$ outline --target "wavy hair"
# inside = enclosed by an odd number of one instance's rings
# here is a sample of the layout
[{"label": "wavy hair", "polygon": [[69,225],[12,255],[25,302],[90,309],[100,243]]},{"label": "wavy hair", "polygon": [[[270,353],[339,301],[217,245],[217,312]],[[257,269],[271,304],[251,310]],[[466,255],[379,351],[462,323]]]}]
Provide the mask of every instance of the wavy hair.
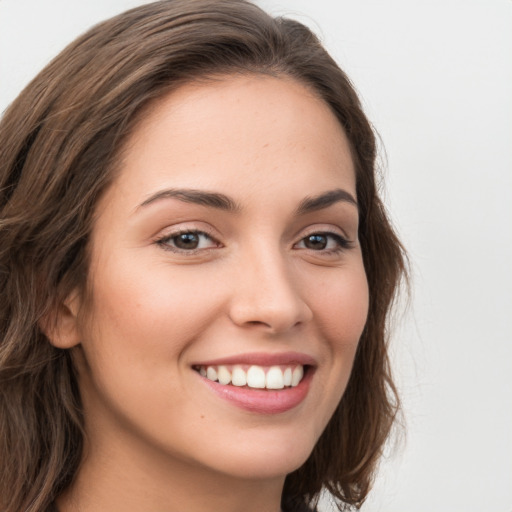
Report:
[{"label": "wavy hair", "polygon": [[359,234],[370,293],[369,313],[346,391],[333,416],[305,464],[286,478],[282,503],[314,502],[325,488],[337,499],[340,510],[358,507],[368,494],[377,463],[399,407],[398,397],[390,373],[387,348],[387,325],[390,308],[405,270],[405,254],[379,199],[375,136],[350,81],[307,27],[290,19],[272,17],[245,0],[165,0],[138,7],[99,24],[70,44],[30,83],[4,113],[0,125],[0,511],[4,512],[43,512],[72,481],[82,458],[84,433],[80,394],[70,352],[52,347],[39,325],[74,289],[86,289],[89,262],[87,248],[97,202],[113,180],[124,142],[133,130],[141,113],[150,103],[182,85],[212,75],[259,74],[290,77],[310,88],[330,106],[348,136],[355,166],[360,220]]}]

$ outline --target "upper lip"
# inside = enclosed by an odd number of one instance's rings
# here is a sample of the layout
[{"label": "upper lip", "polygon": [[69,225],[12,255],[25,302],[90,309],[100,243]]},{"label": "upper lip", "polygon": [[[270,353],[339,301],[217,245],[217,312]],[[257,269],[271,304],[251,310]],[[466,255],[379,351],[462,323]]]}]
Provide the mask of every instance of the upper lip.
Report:
[{"label": "upper lip", "polygon": [[303,353],[295,352],[283,352],[279,353],[247,353],[219,358],[214,360],[201,361],[193,364],[192,366],[210,366],[229,365],[242,364],[247,365],[268,366],[289,365],[298,364],[303,365],[316,366],[316,360],[311,356]]}]

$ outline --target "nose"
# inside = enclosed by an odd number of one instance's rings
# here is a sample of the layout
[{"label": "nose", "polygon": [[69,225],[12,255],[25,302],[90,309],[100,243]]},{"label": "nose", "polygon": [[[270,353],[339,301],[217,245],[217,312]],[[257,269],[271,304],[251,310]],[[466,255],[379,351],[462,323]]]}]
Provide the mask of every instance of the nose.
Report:
[{"label": "nose", "polygon": [[273,254],[267,251],[253,252],[240,266],[240,272],[236,273],[236,281],[233,285],[233,291],[229,311],[230,318],[237,325],[243,327],[259,328],[271,334],[283,333],[299,325],[307,323],[313,316],[312,310],[307,303],[300,288],[300,283],[293,271],[292,262],[287,262],[286,258],[277,249]]}]

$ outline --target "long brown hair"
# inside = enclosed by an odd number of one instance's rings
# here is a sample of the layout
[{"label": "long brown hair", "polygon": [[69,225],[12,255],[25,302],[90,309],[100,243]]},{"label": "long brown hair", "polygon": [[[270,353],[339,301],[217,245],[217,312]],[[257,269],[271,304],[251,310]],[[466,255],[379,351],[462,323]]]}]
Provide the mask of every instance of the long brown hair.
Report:
[{"label": "long brown hair", "polygon": [[139,114],[153,100],[184,84],[212,75],[242,73],[292,77],[309,87],[331,107],[348,136],[356,168],[360,224],[359,234],[370,293],[369,313],[347,389],[326,429],[306,463],[286,478],[282,502],[315,501],[323,488],[329,490],[339,501],[340,510],[361,504],[369,492],[376,465],[397,412],[398,400],[388,367],[386,320],[404,269],[404,254],[378,195],[375,164],[376,152],[375,136],[350,82],[307,27],[286,18],[273,18],[245,0],[164,0],[133,9],[98,25],[72,43],[33,80],[6,111],[0,125],[0,508],[1,512],[42,512],[70,484],[79,466],[83,449],[82,406],[70,352],[53,347],[40,328],[41,319],[48,317],[74,289],[85,290],[88,272],[87,246],[96,204],[113,179],[124,141],[133,130]]}]

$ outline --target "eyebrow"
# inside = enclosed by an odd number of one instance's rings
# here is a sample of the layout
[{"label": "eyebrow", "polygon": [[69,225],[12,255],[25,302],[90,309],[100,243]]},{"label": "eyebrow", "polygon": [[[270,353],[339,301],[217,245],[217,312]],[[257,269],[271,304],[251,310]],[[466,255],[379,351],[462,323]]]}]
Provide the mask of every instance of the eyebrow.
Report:
[{"label": "eyebrow", "polygon": [[[177,199],[184,202],[196,204],[231,212],[238,212],[242,210],[241,206],[232,199],[224,194],[193,189],[165,189],[154,194],[142,202],[138,208],[142,208],[160,200],[170,198]],[[353,205],[357,208],[358,206],[357,202],[351,194],[345,190],[341,189],[336,189],[311,197],[307,197],[303,199],[296,210],[296,215],[302,215],[323,209],[339,202],[346,202]]]},{"label": "eyebrow", "polygon": [[174,198],[184,202],[196,204],[214,208],[231,212],[237,212],[241,210],[240,206],[233,200],[224,194],[191,189],[165,189],[154,194],[144,201],[139,207],[144,207],[162,199],[170,198]]},{"label": "eyebrow", "polygon": [[357,200],[347,191],[342,189],[335,189],[312,197],[306,197],[300,204],[297,209],[297,214],[301,215],[326,208],[338,202],[346,202],[353,205],[358,208]]}]

